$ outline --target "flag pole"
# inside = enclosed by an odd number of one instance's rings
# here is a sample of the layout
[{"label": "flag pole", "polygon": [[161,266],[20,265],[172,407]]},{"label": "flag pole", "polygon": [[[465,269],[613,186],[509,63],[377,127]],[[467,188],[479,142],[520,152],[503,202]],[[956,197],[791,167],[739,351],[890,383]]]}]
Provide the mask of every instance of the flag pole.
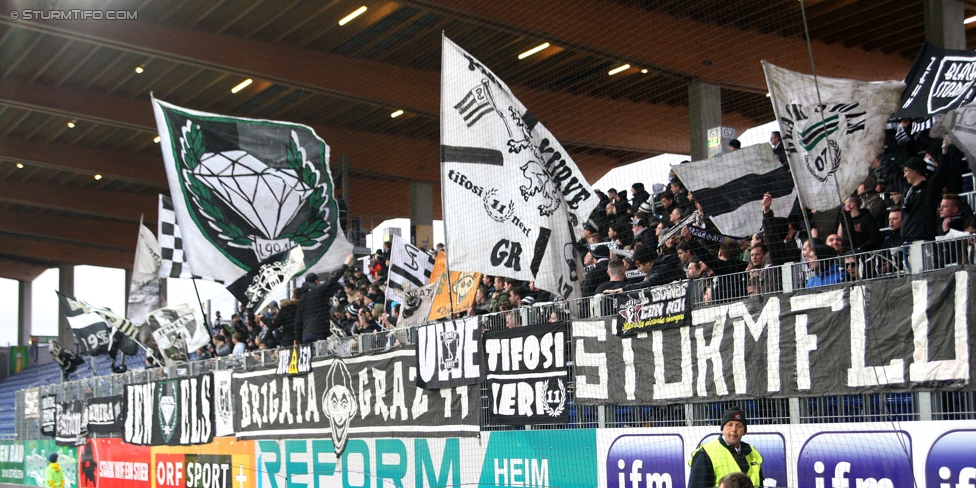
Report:
[{"label": "flag pole", "polygon": [[[205,327],[209,337],[210,337],[212,341],[212,334],[210,322],[209,318],[206,313],[204,313],[202,301],[200,297],[196,281],[195,277],[194,279],[191,279],[194,288],[198,303],[198,306],[200,306],[201,314],[203,317]],[[191,353],[187,350],[187,354]]]},{"label": "flag pole", "polygon": [[[796,178],[793,161],[788,152],[786,154],[787,162],[797,193],[797,199],[799,203],[804,223],[807,230],[808,238],[812,238],[812,229],[804,202],[801,189],[798,181]],[[775,91],[770,83],[770,77],[767,68],[768,62],[763,58],[762,63],[763,69],[767,84],[767,88],[770,95],[771,102],[773,106],[774,116],[780,129],[781,135],[783,131],[780,121],[781,120],[779,106],[777,100]],[[785,143],[781,137],[781,142],[786,150]]]},{"label": "flag pole", "polygon": [[[815,64],[812,50],[812,46],[807,19],[805,11],[805,2],[802,0],[800,2],[802,19],[803,19],[805,38],[808,49],[814,85],[817,97],[818,106],[823,106]],[[842,222],[844,226],[846,235],[853,247],[853,236],[851,233],[851,225],[847,213],[843,208],[845,198],[841,193],[837,176],[835,171],[834,176],[835,189],[840,202],[842,217]],[[820,110],[821,124],[825,124],[824,110]],[[833,158],[833,154],[828,150],[827,155],[828,161]],[[825,132],[825,137],[829,142],[829,135]],[[832,166],[834,161],[831,161]]]}]

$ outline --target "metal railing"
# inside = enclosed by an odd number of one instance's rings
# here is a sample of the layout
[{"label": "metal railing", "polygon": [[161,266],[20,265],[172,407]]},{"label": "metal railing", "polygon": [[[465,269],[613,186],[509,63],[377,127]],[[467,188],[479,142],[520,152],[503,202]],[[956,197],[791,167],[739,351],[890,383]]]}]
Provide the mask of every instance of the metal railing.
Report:
[{"label": "metal railing", "polygon": [[[976,391],[949,391],[838,395],[816,397],[759,399],[646,406],[583,406],[573,403],[573,390],[570,386],[568,411],[570,419],[566,424],[536,426],[532,428],[576,428],[650,426],[713,425],[729,405],[735,404],[744,409],[753,424],[797,424],[801,423],[976,419]],[[788,292],[818,284],[810,281],[811,274],[849,266],[857,268],[836,283],[881,279],[916,274],[961,264],[973,263],[976,236],[958,239],[914,244],[906,247],[819,260],[814,263],[798,263],[728,275],[732,287],[744,286],[743,294],[693,301],[693,308],[707,306],[721,300],[731,301],[750,296]],[[277,364],[277,350],[259,350],[236,356],[228,356],[175,365],[41,386],[40,395],[56,394],[61,401],[122,394],[126,385],[199,374],[221,369],[246,370]],[[591,298],[542,304],[478,316],[482,330],[498,330],[510,327],[529,326],[577,318],[611,317],[616,315],[616,297],[600,295]],[[344,337],[335,337],[314,344],[314,357],[344,356],[384,350],[394,346],[416,344],[417,328],[398,328],[382,332]],[[38,418],[24,418],[24,390],[16,392],[15,429],[18,440],[39,438]],[[748,281],[756,271],[778,270],[779,277],[769,281],[783,286],[749,290]],[[482,384],[482,430],[506,430],[514,427],[491,424],[486,413],[491,404],[486,385]],[[692,286],[714,286],[723,283],[701,279],[692,281]],[[567,337],[567,347],[571,347],[571,337]]]}]

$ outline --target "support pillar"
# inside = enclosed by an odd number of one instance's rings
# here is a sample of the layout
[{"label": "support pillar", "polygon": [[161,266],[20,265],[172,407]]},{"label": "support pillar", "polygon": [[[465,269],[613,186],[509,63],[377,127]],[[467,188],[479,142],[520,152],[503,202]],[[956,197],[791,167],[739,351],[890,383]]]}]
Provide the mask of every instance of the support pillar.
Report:
[{"label": "support pillar", "polygon": [[30,336],[32,335],[32,281],[19,280],[18,307],[18,341],[17,345],[22,346],[29,345]]},{"label": "support pillar", "polygon": [[[75,352],[75,338],[68,323],[67,318],[62,307],[58,306],[59,310],[58,315],[59,319],[58,324],[58,341],[62,347]],[[75,296],[74,287],[74,265],[68,264],[59,264],[59,281],[58,290],[63,294],[71,296]]]},{"label": "support pillar", "polygon": [[691,141],[691,157],[693,161],[708,159],[707,137],[709,128],[721,127],[722,118],[720,85],[706,83],[695,80],[689,84],[689,117]]},{"label": "support pillar", "polygon": [[924,0],[925,40],[937,46],[946,49],[957,49],[962,50],[966,49],[966,36],[964,23],[965,15],[962,0]]},{"label": "support pillar", "polygon": [[433,185],[428,183],[411,182],[409,187],[410,205],[410,242],[417,247],[430,250],[437,244],[433,242]]}]

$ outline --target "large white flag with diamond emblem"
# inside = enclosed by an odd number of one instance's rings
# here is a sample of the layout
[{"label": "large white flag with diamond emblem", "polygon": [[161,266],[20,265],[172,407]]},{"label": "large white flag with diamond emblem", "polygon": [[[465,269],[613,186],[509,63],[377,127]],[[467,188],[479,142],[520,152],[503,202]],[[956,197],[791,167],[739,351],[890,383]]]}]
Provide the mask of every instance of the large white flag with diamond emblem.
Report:
[{"label": "large white flag with diamond emblem", "polygon": [[327,272],[338,268],[352,248],[340,229],[329,166],[329,148],[309,126],[284,122],[231,117],[185,109],[154,99],[153,104],[167,176],[186,255],[194,274],[229,283],[254,270],[270,257],[298,246],[303,250],[305,268],[315,272]]},{"label": "large white flag with diamond emblem", "polygon": [[441,159],[442,202],[450,271],[471,271],[523,280],[534,280],[538,287],[566,298],[580,296],[580,262],[573,244],[598,199],[566,150],[511,92],[507,85],[468,53],[444,37],[442,45],[441,124]]},{"label": "large white flag with diamond emblem", "polygon": [[839,207],[844,199],[858,187],[867,175],[871,164],[883,148],[885,124],[889,117],[898,109],[904,84],[897,82],[869,83],[854,80],[811,76],[777,67],[763,60],[763,65],[775,115],[779,121],[782,139],[803,205],[814,210],[827,210]]}]

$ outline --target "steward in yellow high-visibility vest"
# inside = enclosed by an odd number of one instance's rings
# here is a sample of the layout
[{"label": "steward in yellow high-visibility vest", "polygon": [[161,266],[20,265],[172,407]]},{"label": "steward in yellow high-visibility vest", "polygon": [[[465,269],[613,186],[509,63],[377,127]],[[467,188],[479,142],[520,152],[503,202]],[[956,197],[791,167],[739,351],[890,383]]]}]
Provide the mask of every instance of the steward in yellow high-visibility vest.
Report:
[{"label": "steward in yellow high-visibility vest", "polygon": [[749,477],[755,487],[761,487],[763,478],[761,470],[762,457],[756,449],[740,440],[746,432],[747,420],[742,410],[737,407],[731,407],[723,414],[721,425],[722,436],[699,447],[693,453],[689,463],[691,467],[688,484],[688,488],[714,488],[722,477],[733,472],[740,472]]}]

